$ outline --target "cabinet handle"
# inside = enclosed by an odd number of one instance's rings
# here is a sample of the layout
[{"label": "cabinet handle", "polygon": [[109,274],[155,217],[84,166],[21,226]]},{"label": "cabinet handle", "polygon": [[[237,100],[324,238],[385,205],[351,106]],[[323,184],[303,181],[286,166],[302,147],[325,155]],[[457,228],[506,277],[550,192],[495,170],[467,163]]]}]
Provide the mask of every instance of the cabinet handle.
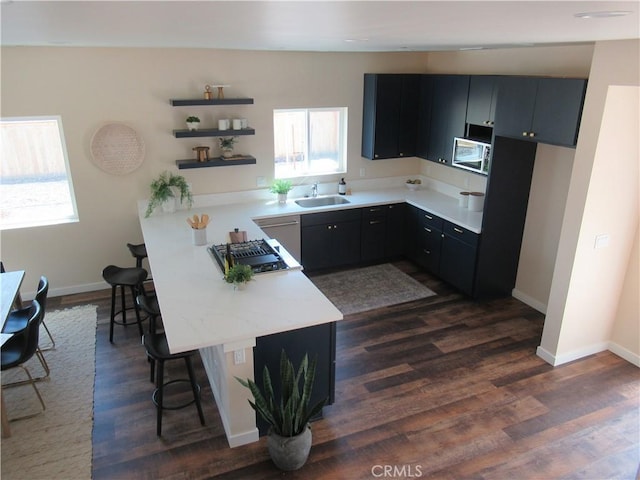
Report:
[{"label": "cabinet handle", "polygon": [[424,253],[429,255],[430,253],[431,255],[431,251],[424,249],[423,250]]},{"label": "cabinet handle", "polygon": [[535,137],[535,132],[530,132],[529,135],[530,139],[531,138]]},{"label": "cabinet handle", "polygon": [[378,220],[372,220],[368,223],[371,225],[382,223],[382,221]]},{"label": "cabinet handle", "polygon": [[429,220],[433,220],[433,217],[427,214],[423,214],[425,215],[423,216]]},{"label": "cabinet handle", "polygon": [[401,151],[399,154],[402,158],[403,154]]},{"label": "cabinet handle", "polygon": [[529,132],[524,131],[523,133],[522,131],[522,136],[526,137],[527,136],[529,135]]},{"label": "cabinet handle", "polygon": [[327,230],[331,230],[332,228],[332,227],[330,224],[327,228],[329,229]]},{"label": "cabinet handle", "polygon": [[369,212],[376,212],[381,210],[381,208],[371,208],[370,207]]},{"label": "cabinet handle", "polygon": [[428,233],[432,233],[432,230],[426,227],[424,227],[424,230]]},{"label": "cabinet handle", "polygon": [[453,230],[458,233],[461,234],[465,233],[464,232],[464,231],[456,227],[453,227]]}]

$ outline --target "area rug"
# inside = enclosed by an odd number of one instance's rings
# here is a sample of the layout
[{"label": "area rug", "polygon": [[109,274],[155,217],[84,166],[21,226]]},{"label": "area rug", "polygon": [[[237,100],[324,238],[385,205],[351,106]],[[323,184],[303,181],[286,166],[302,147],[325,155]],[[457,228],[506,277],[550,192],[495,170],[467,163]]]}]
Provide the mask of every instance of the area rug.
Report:
[{"label": "area rug", "polygon": [[[45,322],[56,342],[55,349],[43,352],[51,371],[50,378],[37,384],[46,406],[46,411],[32,418],[10,422],[12,436],[1,440],[1,475],[3,480],[37,480],[41,479],[54,480],[90,479],[92,474],[92,446],[93,396],[95,373],[96,305],[86,305],[63,310],[46,311]],[[41,408],[35,393],[30,385],[4,389],[5,403],[9,419],[36,412]],[[2,373],[2,383],[26,378],[20,368]],[[43,368],[35,356],[26,364],[34,377],[43,374]],[[49,339],[45,331],[41,329],[40,345],[45,347]]]},{"label": "area rug", "polygon": [[311,280],[344,315],[348,315],[416,300],[435,295],[435,293],[398,269],[393,264],[382,264],[368,267],[354,269],[311,277]]}]

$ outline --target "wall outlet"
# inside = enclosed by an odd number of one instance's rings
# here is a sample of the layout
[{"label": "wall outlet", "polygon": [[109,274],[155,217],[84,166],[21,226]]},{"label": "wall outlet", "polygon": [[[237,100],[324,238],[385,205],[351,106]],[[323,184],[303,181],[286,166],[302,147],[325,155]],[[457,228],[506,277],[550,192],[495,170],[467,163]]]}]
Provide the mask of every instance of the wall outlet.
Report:
[{"label": "wall outlet", "polygon": [[242,364],[246,362],[244,349],[240,350],[235,350],[233,353],[234,361],[234,365],[237,365]]},{"label": "wall outlet", "polygon": [[596,249],[603,248],[608,246],[610,241],[610,236],[607,234],[598,234],[600,235],[596,235],[594,243],[594,249]]},{"label": "wall outlet", "polygon": [[260,176],[256,177],[256,186],[259,187],[265,187],[266,185],[266,178],[263,176]]},{"label": "wall outlet", "polygon": [[360,177],[365,177],[365,168],[360,168],[360,173],[359,171]]}]

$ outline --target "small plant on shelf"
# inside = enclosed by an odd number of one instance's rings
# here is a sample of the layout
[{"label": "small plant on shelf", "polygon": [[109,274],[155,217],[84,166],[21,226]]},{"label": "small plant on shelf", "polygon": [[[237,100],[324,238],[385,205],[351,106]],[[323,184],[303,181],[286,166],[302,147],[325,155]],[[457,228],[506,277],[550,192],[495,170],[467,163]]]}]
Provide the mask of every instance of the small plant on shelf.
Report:
[{"label": "small plant on shelf", "polygon": [[253,269],[248,265],[240,264],[236,264],[229,268],[224,277],[224,280],[228,283],[232,284],[236,287],[240,285],[245,284],[253,279],[254,274]]},{"label": "small plant on shelf", "polygon": [[222,156],[227,158],[232,156],[235,143],[237,142],[237,137],[221,137],[217,139],[222,152]]},{"label": "small plant on shelf", "polygon": [[193,203],[193,197],[189,186],[184,177],[180,175],[175,175],[165,170],[157,179],[153,180],[150,186],[151,194],[147,208],[145,213],[145,217],[149,217],[157,206],[163,205],[166,202],[172,200],[175,202],[176,194],[174,190],[179,191],[180,195],[180,203],[186,202],[189,208]]},{"label": "small plant on shelf", "polygon": [[193,131],[198,129],[200,123],[200,119],[196,116],[188,116],[186,120],[187,127],[188,129]]}]

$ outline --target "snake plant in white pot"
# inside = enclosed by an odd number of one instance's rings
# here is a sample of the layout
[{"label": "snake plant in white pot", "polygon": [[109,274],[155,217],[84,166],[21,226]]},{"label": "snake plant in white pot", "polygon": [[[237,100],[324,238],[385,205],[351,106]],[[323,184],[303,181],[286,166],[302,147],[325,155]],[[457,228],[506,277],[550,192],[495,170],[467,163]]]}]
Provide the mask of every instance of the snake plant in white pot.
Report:
[{"label": "snake plant in white pot", "polygon": [[302,467],[308,458],[312,442],[312,435],[309,420],[321,411],[327,400],[326,398],[309,407],[315,375],[317,358],[314,358],[309,364],[308,355],[304,355],[297,372],[282,349],[280,361],[280,396],[276,398],[269,370],[265,364],[263,372],[263,387],[262,391],[251,379],[243,380],[236,377],[239,382],[250,390],[254,398],[253,402],[249,400],[251,407],[270,425],[267,441],[268,450],[274,463],[282,470],[296,470]]}]

